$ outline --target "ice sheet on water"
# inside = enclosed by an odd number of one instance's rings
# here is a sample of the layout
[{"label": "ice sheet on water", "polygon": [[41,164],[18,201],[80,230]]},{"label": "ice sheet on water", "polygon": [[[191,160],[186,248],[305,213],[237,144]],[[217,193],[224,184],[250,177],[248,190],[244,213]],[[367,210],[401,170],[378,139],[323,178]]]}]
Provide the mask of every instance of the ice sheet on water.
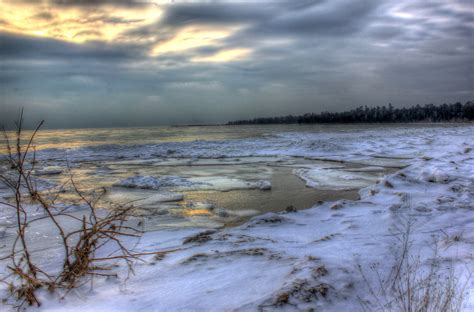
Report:
[{"label": "ice sheet on water", "polygon": [[119,204],[124,205],[133,205],[137,207],[152,206],[167,202],[174,202],[183,200],[184,195],[179,193],[166,191],[144,190],[128,190],[126,189],[122,190],[119,188],[114,188],[109,191],[104,199],[110,202]]},{"label": "ice sheet on water", "polygon": [[345,169],[346,171],[353,172],[382,172],[386,169],[385,168],[378,166],[366,166],[368,167],[354,168],[349,168]]},{"label": "ice sheet on water", "polygon": [[[433,240],[432,234],[440,233],[442,248],[438,249],[442,260],[438,264],[454,267],[456,276],[466,288],[466,312],[474,309],[474,288],[472,283],[464,284],[465,279],[474,269],[472,259],[472,244],[474,237],[474,219],[470,216],[474,208],[472,151],[464,152],[466,146],[472,146],[472,126],[461,128],[449,128],[433,131],[389,129],[382,135],[372,132],[346,133],[333,136],[334,140],[346,145],[351,152],[338,155],[342,160],[382,152],[404,155],[409,151],[430,157],[425,160],[416,158],[410,161],[410,166],[361,191],[361,201],[341,201],[323,204],[312,209],[289,213],[261,216],[240,227],[226,229],[210,235],[207,243],[182,244],[186,237],[199,234],[199,229],[185,229],[183,225],[208,226],[208,220],[181,218],[182,224],[178,225],[171,216],[159,225],[180,228],[145,233],[137,247],[138,251],[153,251],[159,249],[176,249],[161,260],[150,257],[135,267],[135,273],[125,284],[115,280],[97,278],[94,282],[94,291],[84,287],[72,292],[63,300],[44,294],[40,311],[64,311],[73,310],[80,306],[82,311],[174,310],[181,311],[197,310],[208,311],[235,310],[239,311],[270,310],[307,310],[311,308],[324,311],[364,310],[360,303],[371,299],[366,283],[378,284],[380,280],[372,270],[379,268],[384,272],[390,272],[397,238],[404,219],[412,222],[412,238],[414,250],[419,253],[419,265],[428,270],[432,261],[432,249],[425,243]],[[341,183],[365,180],[364,172],[351,172],[341,169],[303,168],[302,174],[312,171],[307,177],[318,182],[337,181]],[[287,144],[286,138],[273,137],[274,144],[265,148],[265,153],[273,149],[283,154],[309,153],[305,140],[298,141],[303,147]],[[50,241],[43,239],[38,241],[41,264],[46,267],[60,260],[60,251],[44,245]],[[127,275],[126,264],[116,268],[125,279]],[[324,286],[329,287],[324,296],[318,295],[317,290]],[[51,227],[31,229],[44,235]],[[240,153],[249,152],[249,145],[244,144]],[[320,181],[318,175],[323,169],[326,177]],[[357,271],[358,265],[366,272],[365,277]],[[6,284],[2,286],[2,294],[7,295]],[[315,148],[311,156],[321,156]],[[335,171],[335,176],[326,176],[331,171]],[[228,148],[227,153],[239,152]],[[146,190],[132,190],[139,193]]]},{"label": "ice sheet on water", "polygon": [[267,190],[271,189],[271,183],[266,180],[248,181],[240,179],[223,176],[194,177],[186,178],[179,176],[162,176],[158,177],[148,176],[134,176],[127,178],[113,184],[114,187],[120,187],[136,189],[155,190],[159,190],[163,188],[180,191],[191,190],[209,190],[226,191],[242,189],[256,189]]},{"label": "ice sheet on water", "polygon": [[48,166],[41,169],[38,169],[34,171],[34,174],[40,176],[58,175],[62,173],[63,172],[63,168],[59,166]]},{"label": "ice sheet on water", "polygon": [[203,209],[210,210],[214,209],[214,205],[212,203],[205,201],[196,201],[188,200],[185,205],[187,208],[196,209]]},{"label": "ice sheet on water", "polygon": [[357,156],[353,158],[350,158],[348,161],[352,163],[361,164],[363,165],[374,166],[392,168],[403,168],[407,166],[408,164],[408,160],[404,159],[394,158],[389,158],[387,157],[383,158],[379,157],[359,158]]},{"label": "ice sheet on water", "polygon": [[271,182],[266,180],[248,181],[236,178],[232,178],[224,176],[212,176],[208,177],[195,177],[188,179],[193,182],[197,182],[197,184],[193,186],[193,190],[207,190],[228,191],[246,189],[256,189],[267,190],[271,189]]},{"label": "ice sheet on water", "polygon": [[154,206],[160,203],[167,202],[173,202],[180,201],[184,199],[184,195],[179,193],[171,192],[164,192],[162,191],[149,197],[145,199],[135,202],[136,207],[137,206],[144,207]]},{"label": "ice sheet on water", "polygon": [[[159,158],[166,159],[173,159],[176,165],[185,165],[188,160],[194,161],[205,158],[225,162],[231,158],[254,157],[274,157],[297,156],[341,158],[346,160],[356,155],[412,158],[417,156],[422,155],[434,147],[432,145],[437,135],[454,133],[456,131],[467,131],[463,129],[455,129],[431,128],[429,137],[423,132],[427,130],[423,128],[399,128],[380,131],[380,129],[364,130],[361,126],[355,131],[332,131],[328,130],[324,132],[285,132],[275,133],[269,136],[239,139],[206,141],[201,140],[185,142],[163,142],[155,144],[127,145],[110,144],[69,149],[42,150],[37,153],[38,160],[70,159],[71,164],[82,161],[116,161],[120,160],[133,164],[151,164]],[[160,163],[159,159],[156,164]]]},{"label": "ice sheet on water", "polygon": [[305,181],[307,186],[310,187],[326,190],[344,190],[359,189],[372,184],[376,181],[377,177],[364,172],[352,172],[341,169],[328,169],[316,167],[317,168],[305,169],[307,168],[296,169],[292,172]]},{"label": "ice sheet on water", "polygon": [[196,185],[203,184],[202,182],[194,182],[190,180],[180,176],[162,176],[158,178],[151,176],[133,176],[117,182],[113,186],[120,187],[132,188],[147,189],[152,189],[157,190],[163,187],[184,187],[188,188],[192,187]]}]

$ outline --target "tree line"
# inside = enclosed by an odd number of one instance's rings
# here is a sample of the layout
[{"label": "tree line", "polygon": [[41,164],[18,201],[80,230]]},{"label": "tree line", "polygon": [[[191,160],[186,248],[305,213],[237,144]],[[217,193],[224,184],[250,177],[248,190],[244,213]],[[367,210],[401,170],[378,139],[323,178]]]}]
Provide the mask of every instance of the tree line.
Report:
[{"label": "tree line", "polygon": [[268,117],[256,118],[248,120],[240,120],[228,122],[228,125],[270,124],[321,123],[379,123],[410,122],[462,122],[474,120],[474,102],[469,101],[464,104],[458,102],[451,104],[446,104],[438,105],[428,104],[423,106],[418,105],[407,108],[394,108],[391,103],[386,106],[379,106],[373,107],[361,106],[350,111],[336,112],[307,113],[303,115],[296,116],[292,115],[275,117]]}]

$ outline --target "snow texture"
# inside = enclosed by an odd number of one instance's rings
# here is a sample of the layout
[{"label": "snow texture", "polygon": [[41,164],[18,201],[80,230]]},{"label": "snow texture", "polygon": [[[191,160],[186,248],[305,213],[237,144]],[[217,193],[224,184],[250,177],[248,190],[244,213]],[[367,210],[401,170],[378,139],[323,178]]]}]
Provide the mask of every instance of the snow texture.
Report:
[{"label": "snow texture", "polygon": [[[389,272],[399,235],[407,224],[411,224],[412,249],[420,256],[422,268],[429,268],[431,251],[429,242],[439,237],[439,255],[461,282],[467,281],[464,311],[474,311],[474,280],[468,280],[469,272],[474,272],[474,145],[474,126],[447,126],[434,129],[386,129],[385,133],[367,132],[325,134],[291,133],[244,141],[171,143],[141,149],[166,156],[168,150],[173,150],[173,156],[225,157],[265,155],[291,155],[345,161],[357,160],[379,166],[390,164],[396,167],[402,162],[406,167],[375,181],[366,178],[364,172],[346,172],[316,168],[296,172],[312,186],[319,187],[330,183],[344,187],[361,187],[360,200],[327,202],[309,209],[295,212],[271,213],[255,217],[241,226],[214,231],[196,228],[166,229],[145,233],[139,242],[129,240],[130,245],[137,242],[136,251],[176,250],[161,258],[150,256],[135,265],[134,275],[127,279],[126,266],[119,265],[119,279],[95,279],[92,292],[88,285],[69,293],[65,300],[45,293],[41,297],[43,305],[36,310],[46,311],[99,311],[305,311],[312,309],[319,311],[362,311],[361,301],[371,301],[366,283],[376,284],[377,277],[369,268],[376,266],[383,272]],[[28,231],[37,232],[35,255],[45,267],[54,266],[61,250],[43,238],[56,236],[52,228],[45,225]],[[0,223],[3,238],[1,254],[6,254],[13,235],[13,218],[3,213]],[[110,158],[107,148],[102,146],[77,150],[76,159],[100,155]],[[130,180],[128,184],[161,187],[164,182],[185,183],[180,179]],[[319,177],[320,170],[327,170],[332,175],[329,182]],[[358,269],[358,264],[366,271],[365,278]],[[382,156],[388,160],[369,162]],[[2,283],[2,295],[6,298],[6,289]],[[123,154],[130,153],[124,147]]]}]

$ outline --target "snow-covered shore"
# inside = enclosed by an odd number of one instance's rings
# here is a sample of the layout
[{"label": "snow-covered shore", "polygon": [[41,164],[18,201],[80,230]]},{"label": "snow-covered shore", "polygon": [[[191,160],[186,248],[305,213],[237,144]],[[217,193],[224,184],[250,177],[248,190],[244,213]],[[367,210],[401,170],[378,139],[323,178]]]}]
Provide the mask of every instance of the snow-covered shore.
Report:
[{"label": "snow-covered shore", "polygon": [[[296,212],[271,213],[256,217],[239,227],[213,231],[192,228],[146,232],[135,249],[139,251],[178,250],[167,254],[164,258],[144,257],[145,263],[136,263],[134,275],[126,279],[126,266],[118,267],[120,279],[96,279],[92,291],[88,286],[72,291],[64,300],[43,293],[41,311],[98,311],[215,311],[292,310],[353,311],[363,310],[361,302],[374,301],[368,290],[368,285],[376,285],[378,277],[370,268],[377,267],[380,272],[388,272],[393,265],[400,237],[410,223],[412,250],[421,260],[423,271],[430,268],[433,237],[437,237],[438,252],[444,271],[450,267],[462,285],[474,270],[474,126],[432,129],[396,130],[379,133],[371,131],[330,136],[292,133],[269,138],[265,146],[247,140],[239,153],[237,147],[240,142],[220,143],[206,142],[192,143],[188,151],[204,154],[198,157],[218,157],[287,155],[330,159],[363,163],[371,159],[370,165],[384,164],[385,157],[409,159],[407,167],[380,179],[375,184],[360,190],[360,200],[331,202]],[[465,311],[474,311],[474,278],[467,281]],[[55,254],[37,247],[45,263],[54,264]],[[186,154],[183,148],[175,143],[172,154]],[[304,176],[311,186],[311,173]],[[323,148],[311,148],[311,143]],[[171,147],[165,146],[163,154]]]}]

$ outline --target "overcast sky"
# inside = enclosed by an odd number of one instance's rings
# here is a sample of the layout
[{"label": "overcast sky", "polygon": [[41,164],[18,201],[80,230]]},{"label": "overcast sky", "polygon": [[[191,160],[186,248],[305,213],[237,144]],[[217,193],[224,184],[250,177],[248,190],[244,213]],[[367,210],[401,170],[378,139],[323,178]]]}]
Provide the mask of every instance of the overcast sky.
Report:
[{"label": "overcast sky", "polygon": [[46,119],[48,128],[131,126],[198,123],[214,123],[237,119],[311,112],[347,110],[361,105],[383,105],[390,102],[397,107],[419,104],[474,100],[474,0],[387,0],[197,1],[58,1],[0,0],[0,124],[10,124],[20,107],[24,107],[29,120]]}]

